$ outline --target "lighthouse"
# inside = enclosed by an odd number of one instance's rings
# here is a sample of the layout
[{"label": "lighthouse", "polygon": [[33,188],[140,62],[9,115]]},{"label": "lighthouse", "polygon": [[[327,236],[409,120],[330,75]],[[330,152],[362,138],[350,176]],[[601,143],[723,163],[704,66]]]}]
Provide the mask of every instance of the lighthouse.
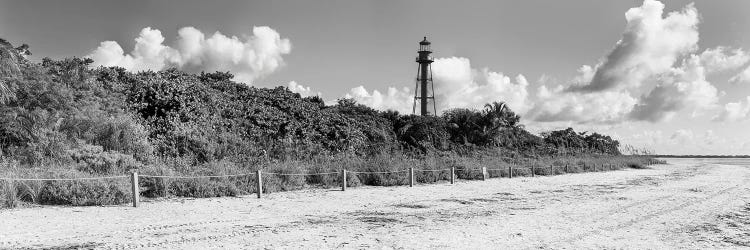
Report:
[{"label": "lighthouse", "polygon": [[413,106],[413,113],[416,114],[416,106],[419,101],[420,115],[425,116],[430,115],[428,107],[431,103],[433,109],[431,114],[436,116],[436,109],[434,95],[434,89],[432,75],[431,64],[434,60],[430,55],[432,52],[430,48],[430,43],[425,37],[419,44],[418,56],[416,57],[416,61],[418,64],[418,71],[416,81],[415,94]]}]

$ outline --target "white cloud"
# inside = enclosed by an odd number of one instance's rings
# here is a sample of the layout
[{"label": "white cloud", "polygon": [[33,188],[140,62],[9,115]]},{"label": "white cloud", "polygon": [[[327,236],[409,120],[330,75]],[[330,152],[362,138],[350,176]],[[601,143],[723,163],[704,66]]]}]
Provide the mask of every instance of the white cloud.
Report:
[{"label": "white cloud", "polygon": [[735,49],[730,52],[728,48],[721,46],[714,49],[706,49],[700,56],[701,64],[705,66],[707,73],[712,73],[724,71],[737,69],[750,62],[750,56],[743,49]]},{"label": "white cloud", "polygon": [[698,14],[693,4],[688,5],[680,12],[672,12],[663,17],[664,3],[652,0],[645,0],[642,6],[630,9],[624,14],[627,22],[625,31],[613,50],[595,68],[595,72],[589,84],[576,88],[585,91],[598,91],[639,87],[645,80],[655,75],[669,71],[680,56],[693,52],[697,49],[698,35],[697,25],[699,21]]},{"label": "white cloud", "polygon": [[345,98],[351,98],[361,104],[380,110],[394,110],[406,114],[411,114],[414,97],[409,88],[398,89],[393,87],[388,88],[385,94],[384,94],[377,90],[370,92],[363,86],[359,86],[350,90],[350,92],[345,95]]},{"label": "white cloud", "polygon": [[449,58],[440,58],[436,59],[432,66],[436,100],[438,112],[454,108],[482,108],[485,104],[497,101],[503,101],[507,103],[511,109],[518,113],[523,114],[528,110],[529,106],[528,93],[527,88],[529,84],[526,78],[522,75],[518,75],[512,79],[502,73],[491,71],[486,68],[479,70],[472,68],[468,58],[458,57],[451,57]]},{"label": "white cloud", "polygon": [[[592,93],[572,91],[567,91],[563,85],[557,85],[554,87],[548,87],[542,84],[537,91],[537,99],[528,114],[529,118],[534,120],[543,122],[566,121],[572,121],[578,123],[613,123],[621,121],[632,109],[636,103],[636,99],[631,96],[628,92],[613,90],[596,93]],[[590,82],[596,70],[587,64],[578,69],[578,75],[571,81],[575,83]]]},{"label": "white cloud", "polygon": [[322,97],[322,93],[320,92],[314,92],[309,86],[307,87],[297,83],[296,81],[292,81],[287,84],[287,88],[292,92],[300,94],[303,97],[313,96],[317,96]]},{"label": "white cloud", "polygon": [[242,39],[235,36],[229,37],[217,32],[207,38],[202,32],[192,27],[184,27],[179,30],[175,45],[171,47],[163,44],[165,40],[160,31],[149,27],[142,29],[133,50],[127,55],[117,42],[111,41],[102,42],[92,53],[87,56],[93,59],[95,65],[110,66],[119,66],[131,71],[152,70],[160,70],[170,67],[174,67],[191,72],[208,71],[229,71],[235,75],[238,81],[249,83],[258,78],[269,74],[275,71],[284,64],[282,56],[291,52],[291,42],[287,39],[282,39],[278,32],[268,27],[253,27],[252,36]]},{"label": "white cloud", "polygon": [[87,56],[94,60],[94,64],[104,66],[120,66],[126,68],[133,68],[132,57],[126,57],[123,50],[120,45],[116,42],[112,41],[105,41],[100,43],[99,47],[91,54]]},{"label": "white cloud", "polygon": [[565,90],[563,86],[559,85],[555,88],[549,89],[545,86],[540,86],[538,90],[536,104],[528,113],[531,119],[542,122],[563,121],[573,121],[581,123],[613,123],[622,121],[625,116],[630,112],[636,103],[636,99],[631,96],[626,92],[618,91],[608,91],[593,93],[569,92]]},{"label": "white cloud", "polygon": [[748,82],[750,82],[750,66],[749,66],[743,70],[743,71],[732,77],[729,81],[733,83]]},{"label": "white cloud", "polygon": [[631,118],[637,120],[644,120],[654,122],[668,120],[678,111],[688,108],[695,110],[704,110],[713,108],[717,105],[718,99],[718,90],[710,83],[706,80],[705,69],[700,63],[700,58],[694,55],[684,61],[682,68],[673,69],[672,72],[663,76],[660,83],[647,95],[642,96],[631,114]]},{"label": "white cloud", "polygon": [[692,144],[692,142],[695,137],[695,136],[692,130],[688,129],[678,129],[680,130],[676,130],[670,137],[670,141],[671,139],[673,143],[685,145],[686,144]]},{"label": "white cloud", "polygon": [[[627,23],[625,31],[613,50],[595,66],[584,65],[578,71],[578,75],[571,81],[572,85],[567,87],[559,86],[551,89],[542,85],[538,94],[539,98],[532,110],[533,119],[540,121],[573,121],[581,123],[609,123],[630,120],[642,120],[655,122],[669,119],[679,111],[686,109],[701,111],[715,107],[718,100],[719,91],[706,78],[706,70],[713,72],[735,68],[750,60],[743,50],[735,50],[730,53],[723,47],[704,51],[700,56],[691,54],[697,50],[699,20],[697,11],[692,4],[688,5],[680,12],[672,12],[663,17],[664,5],[658,1],[646,0],[642,6],[628,10],[625,15]],[[649,91],[650,86],[644,83],[655,83],[655,87]],[[641,95],[637,99],[632,97]]]},{"label": "white cloud", "polygon": [[750,97],[749,95],[745,101],[733,102],[727,103],[723,108],[720,114],[713,118],[714,121],[736,121],[743,120],[750,117]]},{"label": "white cloud", "polygon": [[709,129],[705,131],[702,135],[694,132],[690,129],[678,129],[671,135],[668,143],[674,146],[683,147],[689,147],[704,148],[719,144],[725,144],[729,142],[726,139],[717,135],[714,131]]},{"label": "white cloud", "polygon": [[574,78],[572,82],[575,84],[581,84],[590,83],[592,80],[596,71],[597,70],[588,65],[582,65],[578,70],[578,75]]}]

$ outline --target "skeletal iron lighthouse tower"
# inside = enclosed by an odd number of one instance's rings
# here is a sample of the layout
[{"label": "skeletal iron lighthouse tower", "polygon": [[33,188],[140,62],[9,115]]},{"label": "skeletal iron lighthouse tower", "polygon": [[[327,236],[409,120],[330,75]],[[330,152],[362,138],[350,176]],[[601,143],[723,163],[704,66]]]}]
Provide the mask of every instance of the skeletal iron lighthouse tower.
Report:
[{"label": "skeletal iron lighthouse tower", "polygon": [[418,75],[416,79],[415,96],[414,98],[413,111],[416,115],[416,107],[418,100],[420,104],[420,115],[425,116],[430,114],[428,110],[428,103],[431,103],[433,107],[433,115],[436,115],[436,109],[434,95],[434,89],[432,77],[431,63],[433,62],[433,58],[430,55],[432,52],[430,48],[430,43],[424,36],[424,40],[420,42],[420,46],[416,60],[419,64],[418,69]]}]

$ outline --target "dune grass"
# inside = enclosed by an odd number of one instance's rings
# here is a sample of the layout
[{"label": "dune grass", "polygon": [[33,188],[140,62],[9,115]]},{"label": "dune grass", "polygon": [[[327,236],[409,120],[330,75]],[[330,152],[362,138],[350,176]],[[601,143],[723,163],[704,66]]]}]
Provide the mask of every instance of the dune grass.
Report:
[{"label": "dune grass", "polygon": [[[409,156],[382,154],[366,158],[341,155],[303,161],[270,162],[248,166],[222,161],[192,166],[181,160],[165,161],[139,168],[141,196],[145,198],[176,197],[215,197],[248,195],[256,192],[255,170],[262,170],[264,192],[279,192],[307,188],[327,188],[341,186],[339,172],[344,168],[348,170],[348,186],[387,186],[408,185],[408,169],[414,167],[416,183],[431,183],[450,180],[450,168],[455,167],[457,179],[474,180],[482,179],[482,167],[487,168],[490,178],[508,177],[511,165],[515,176],[531,176],[532,166],[535,176],[542,176],[595,171],[608,171],[629,168],[641,169],[653,164],[665,163],[649,157],[639,156],[591,156],[532,158],[471,157],[452,155],[429,155],[417,158]],[[9,208],[36,204],[45,205],[71,205],[78,206],[123,204],[131,201],[129,177],[115,179],[42,181],[22,180],[0,180],[0,207]],[[0,176],[11,178],[46,178],[50,179],[98,177],[88,173],[53,164],[44,169],[24,168],[5,162]],[[147,176],[188,176],[227,175],[248,174],[243,176],[199,178],[168,178]],[[375,174],[366,172],[397,172]],[[297,174],[318,174],[314,175],[301,175]]]}]

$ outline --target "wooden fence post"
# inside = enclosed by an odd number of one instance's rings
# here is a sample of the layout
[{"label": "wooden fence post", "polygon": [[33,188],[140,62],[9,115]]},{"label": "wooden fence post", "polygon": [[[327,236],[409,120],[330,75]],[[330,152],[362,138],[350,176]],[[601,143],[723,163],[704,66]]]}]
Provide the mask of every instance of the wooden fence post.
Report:
[{"label": "wooden fence post", "polygon": [[342,169],[341,172],[341,177],[340,175],[341,181],[341,189],[342,191],[346,191],[347,183],[347,174],[346,169]]},{"label": "wooden fence post", "polygon": [[167,197],[168,195],[168,187],[165,180],[167,179],[165,178],[161,177],[163,178],[158,178],[161,180],[163,193],[163,197]]},{"label": "wooden fence post", "polygon": [[450,183],[453,184],[454,184],[455,180],[454,181],[455,177],[455,167],[451,167],[450,172]]},{"label": "wooden fence post", "polygon": [[486,167],[482,167],[482,179],[483,181],[487,179],[489,176],[488,171],[487,173],[487,169]]},{"label": "wooden fence post", "polygon": [[262,185],[262,174],[261,170],[257,170],[256,173],[256,180],[257,198],[261,199],[263,190]]},{"label": "wooden fence post", "polygon": [[535,167],[533,164],[531,167],[531,176],[534,177],[535,177]]},{"label": "wooden fence post", "polygon": [[409,186],[412,187],[413,187],[414,183],[414,169],[415,168],[411,167],[409,169]]},{"label": "wooden fence post", "polygon": [[509,178],[512,178],[513,174],[513,167],[511,164],[509,167],[509,172],[508,170],[509,176]]},{"label": "wooden fence post", "polygon": [[131,181],[132,199],[132,203],[133,207],[138,207],[139,205],[139,190],[140,192],[138,173],[137,171],[132,171],[131,174]]}]

